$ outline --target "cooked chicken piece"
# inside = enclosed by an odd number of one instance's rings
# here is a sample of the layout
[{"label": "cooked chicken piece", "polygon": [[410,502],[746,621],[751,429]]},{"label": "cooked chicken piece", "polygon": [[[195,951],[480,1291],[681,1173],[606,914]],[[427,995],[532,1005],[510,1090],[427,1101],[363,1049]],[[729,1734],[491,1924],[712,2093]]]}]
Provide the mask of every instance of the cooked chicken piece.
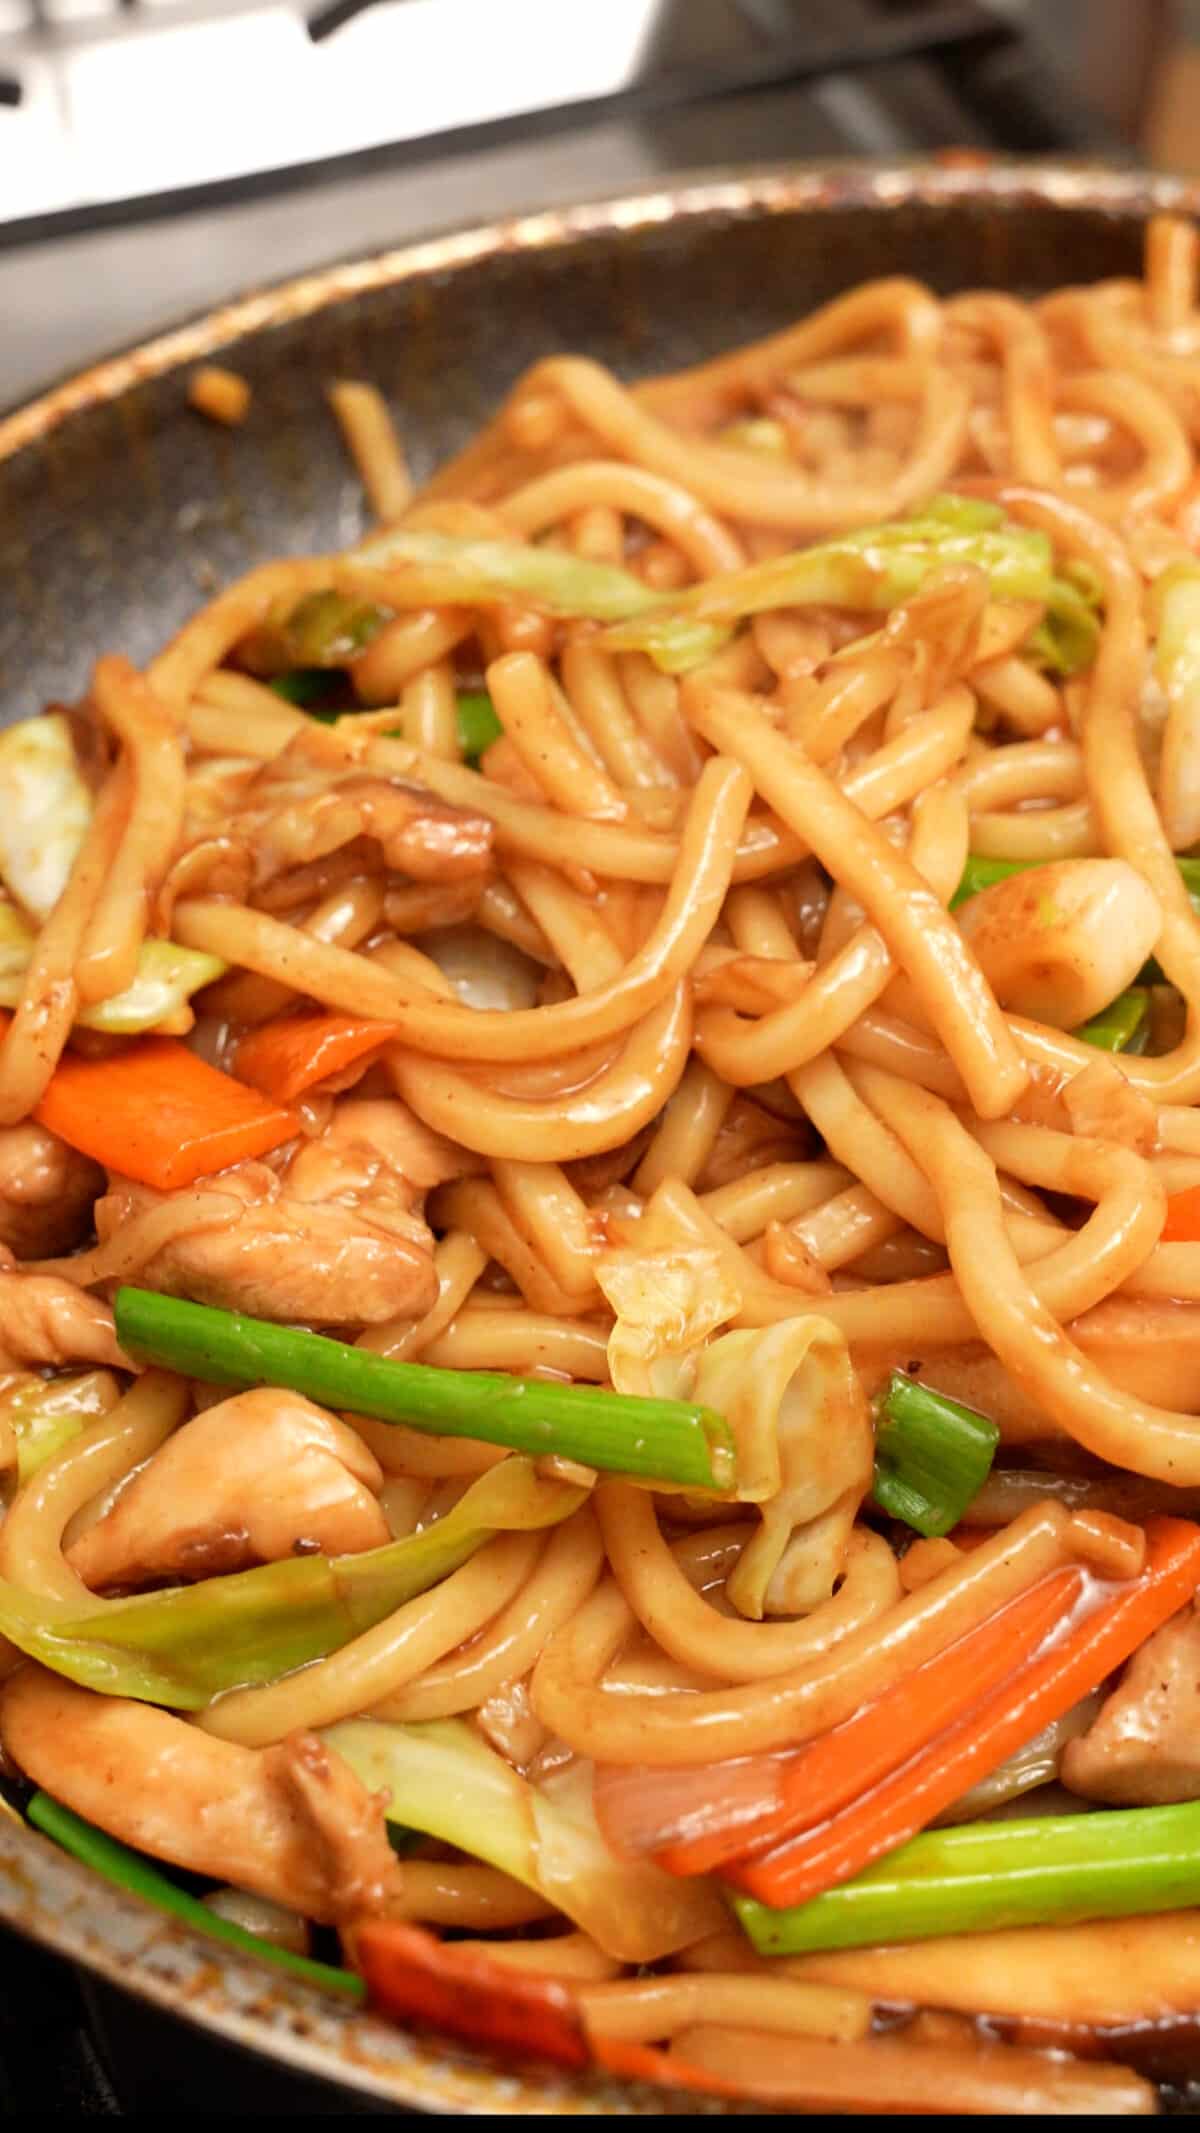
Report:
[{"label": "cooked chicken piece", "polygon": [[[372,1324],[425,1312],[437,1297],[431,1235],[418,1209],[422,1194],[434,1184],[461,1174],[465,1159],[450,1143],[427,1131],[397,1099],[351,1099],[339,1103],[325,1132],[299,1146],[281,1172],[262,1162],[240,1163],[213,1179],[213,1192],[242,1199],[246,1212],[230,1225],[179,1235],[155,1254],[139,1276],[147,1287],[272,1319],[317,1325]],[[100,1241],[163,1197],[125,1178],[115,1178],[94,1212]]]},{"label": "cooked chicken piece", "polygon": [[72,1149],[50,1131],[29,1121],[0,1130],[0,1242],[21,1259],[50,1257],[72,1250],[90,1230],[92,1204],[103,1189],[104,1175],[100,1167]]},{"label": "cooked chicken piece", "polygon": [[72,1546],[67,1557],[80,1577],[95,1590],[132,1587],[163,1579],[195,1579],[233,1572],[302,1552],[353,1553],[385,1544],[391,1535],[377,1497],[384,1475],[373,1455],[353,1430],[298,1394],[264,1389],[239,1394],[205,1410],[178,1430],[124,1489],[111,1509]]},{"label": "cooked chicken piece", "polygon": [[1159,1629],[1131,1659],[1119,1683],[1086,1733],[1066,1746],[1060,1772],[1063,1783],[1084,1797],[1116,1805],[1157,1805],[1200,1798],[1200,1618],[1190,1605]]},{"label": "cooked chicken piece", "polygon": [[486,876],[492,868],[493,825],[490,820],[444,802],[417,786],[360,770],[316,770],[291,749],[264,767],[245,793],[229,827],[256,855],[256,884],[261,887],[283,872],[321,859],[362,837],[380,846],[387,868],[416,881],[444,883]]},{"label": "cooked chicken piece", "polygon": [[34,1666],[26,1666],[6,1684],[0,1704],[0,1741],[24,1774],[82,1816],[139,1850],[200,1875],[247,1889],[321,1922],[337,1923],[370,1914],[402,1915],[402,1869],[388,1842],[380,1798],[368,1794],[343,1761],[312,1734],[298,1733],[263,1751],[217,1739],[165,1712],[132,1700],[93,1694]]},{"label": "cooked chicken piece", "polygon": [[[72,1363],[96,1363],[127,1369],[131,1366],[117,1344],[112,1313],[108,1305],[63,1279],[46,1275],[22,1274],[10,1263],[0,1263],[0,1370],[23,1365],[56,1366]],[[10,1260],[7,1252],[0,1252],[0,1262]]]}]

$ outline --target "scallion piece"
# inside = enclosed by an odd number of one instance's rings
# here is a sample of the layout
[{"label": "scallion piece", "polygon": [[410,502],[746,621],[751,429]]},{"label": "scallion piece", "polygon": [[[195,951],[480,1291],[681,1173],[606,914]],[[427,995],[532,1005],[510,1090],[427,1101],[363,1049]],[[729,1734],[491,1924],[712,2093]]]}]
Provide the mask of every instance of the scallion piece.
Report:
[{"label": "scallion piece", "polygon": [[68,1852],[111,1883],[130,1892],[212,1938],[219,1939],[285,1969],[312,1984],[356,2000],[365,1999],[364,1981],[352,1972],[284,1950],[226,1919],[180,1888],[148,1860],[86,1821],[54,1798],[38,1790],[27,1805],[28,1820]]},{"label": "scallion piece", "polygon": [[950,909],[954,909],[974,895],[998,882],[1027,869],[1037,863],[1033,861],[993,858],[969,853],[957,891],[951,900]]},{"label": "scallion piece", "polygon": [[1111,1052],[1138,1051],[1145,1042],[1149,998],[1147,990],[1138,986],[1122,993],[1098,1016],[1075,1031],[1077,1037],[1099,1049]]},{"label": "scallion piece", "polygon": [[536,1456],[554,1455],[600,1469],[694,1488],[728,1491],[735,1477],[733,1439],[725,1419],[708,1408],[679,1401],[631,1397],[584,1385],[565,1385],[492,1373],[459,1371],[399,1362],[314,1334],[135,1288],[121,1287],[115,1305],[118,1338],[126,1353],[213,1384],[286,1387],[331,1408],[444,1435],[475,1438]]},{"label": "scallion piece", "polygon": [[459,743],[465,760],[474,764],[479,757],[504,731],[490,696],[486,690],[458,691],[457,700],[457,723]]},{"label": "scallion piece", "polygon": [[759,1955],[780,1956],[949,1935],[1169,1911],[1200,1903],[1200,1801],[1169,1806],[972,1824],[922,1834],[843,1885],[790,1908],[777,1910],[739,1893],[732,1900],[741,1924]]},{"label": "scallion piece", "polygon": [[900,1372],[894,1371],[878,1407],[873,1497],[880,1508],[926,1537],[943,1537],[960,1519],[989,1472],[1000,1434],[995,1423]]},{"label": "scallion piece", "polygon": [[340,677],[329,669],[317,667],[308,668],[300,667],[288,670],[273,677],[268,684],[271,690],[284,700],[299,708],[308,708],[326,701],[330,693],[331,679],[336,682]]}]

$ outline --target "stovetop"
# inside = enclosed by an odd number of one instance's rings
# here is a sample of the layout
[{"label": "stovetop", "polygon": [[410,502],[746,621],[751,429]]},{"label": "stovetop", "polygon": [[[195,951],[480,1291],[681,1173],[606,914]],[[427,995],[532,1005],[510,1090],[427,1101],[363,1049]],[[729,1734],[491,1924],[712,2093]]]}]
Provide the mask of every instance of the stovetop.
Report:
[{"label": "stovetop", "polygon": [[849,154],[895,157],[946,147],[1120,156],[1121,145],[1005,14],[972,0],[413,0],[9,0],[0,6],[0,409],[68,370],[241,291],[462,222],[652,185],[666,174],[715,166]]},{"label": "stovetop", "polygon": [[964,134],[995,129],[986,107],[1019,44],[1001,17],[977,0],[604,0],[601,5],[564,5],[562,0],[85,0],[0,0],[0,69],[6,102],[0,113],[0,226],[37,229],[56,216],[72,218],[319,166],[386,146],[444,153],[476,145],[497,129],[561,133],[609,116],[639,118],[759,87],[846,78],[915,61],[936,68],[961,104]]}]

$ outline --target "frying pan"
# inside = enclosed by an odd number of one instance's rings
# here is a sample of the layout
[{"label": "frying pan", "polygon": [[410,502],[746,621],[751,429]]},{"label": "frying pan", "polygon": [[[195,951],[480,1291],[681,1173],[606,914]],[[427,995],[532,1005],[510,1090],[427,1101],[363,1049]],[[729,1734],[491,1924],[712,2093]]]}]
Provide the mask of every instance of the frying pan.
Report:
[{"label": "frying pan", "polygon": [[[362,504],[322,395],[331,376],[372,379],[391,399],[418,479],[470,437],[523,367],[554,350],[583,349],[628,376],[681,366],[777,328],[864,278],[906,272],[942,291],[985,285],[1026,293],[1138,270],[1141,223],[1158,208],[1197,212],[1200,188],[1181,181],[1071,166],[888,167],[848,164],[696,176],[648,193],[468,230],[312,276],[238,302],[66,382],[0,424],[0,720],[79,694],[99,649],[146,659],[212,590],[269,557],[345,546],[363,529]],[[127,2065],[167,2049],[180,2103],[310,2114],[406,2111],[664,2115],[673,2105],[663,2094],[529,2066],[501,2068],[460,2048],[405,2035],[180,1926],[102,1883],[30,1829],[0,1820],[0,1919],[77,1966],[111,2053]],[[203,423],[185,403],[188,367],[219,352],[252,382],[256,401],[247,427],[228,433]]]}]

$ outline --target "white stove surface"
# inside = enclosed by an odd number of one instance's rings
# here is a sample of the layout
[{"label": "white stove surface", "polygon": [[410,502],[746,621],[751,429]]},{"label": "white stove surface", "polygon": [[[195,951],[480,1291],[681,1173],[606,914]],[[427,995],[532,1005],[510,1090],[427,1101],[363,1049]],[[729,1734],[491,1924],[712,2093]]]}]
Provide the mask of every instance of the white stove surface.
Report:
[{"label": "white stove surface", "polygon": [[314,43],[298,8],[277,0],[222,0],[199,9],[192,0],[140,0],[138,7],[115,10],[108,0],[43,0],[45,21],[31,26],[26,0],[0,0],[0,64],[21,81],[21,103],[0,113],[0,223],[163,193],[313,162],[616,93],[636,79],[663,10],[656,0],[386,0]]}]

